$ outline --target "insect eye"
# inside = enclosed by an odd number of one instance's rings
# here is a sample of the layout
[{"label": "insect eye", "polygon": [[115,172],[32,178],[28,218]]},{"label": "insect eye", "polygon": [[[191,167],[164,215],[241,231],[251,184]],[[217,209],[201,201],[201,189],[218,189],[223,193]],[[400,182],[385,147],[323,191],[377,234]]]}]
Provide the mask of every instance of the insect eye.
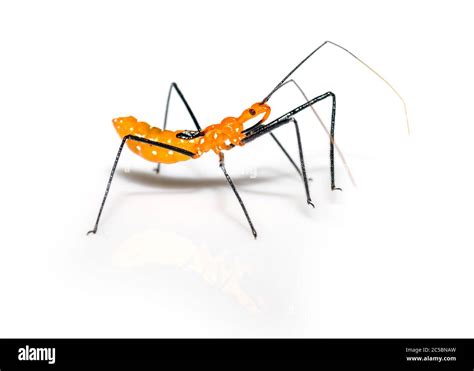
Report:
[{"label": "insect eye", "polygon": [[249,109],[249,113],[252,115],[255,115],[256,113],[257,112],[253,109]]}]

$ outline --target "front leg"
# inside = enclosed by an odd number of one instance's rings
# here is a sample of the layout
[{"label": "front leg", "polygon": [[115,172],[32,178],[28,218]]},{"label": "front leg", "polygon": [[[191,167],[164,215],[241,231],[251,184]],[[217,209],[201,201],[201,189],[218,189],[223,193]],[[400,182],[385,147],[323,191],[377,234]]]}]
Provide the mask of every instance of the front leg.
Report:
[{"label": "front leg", "polygon": [[241,142],[243,145],[263,135],[271,132],[277,128],[292,121],[293,116],[318,102],[330,97],[332,98],[332,109],[330,135],[330,166],[331,188],[333,190],[342,190],[335,186],[334,156],[334,138],[335,124],[336,102],[335,95],[331,92],[327,92],[312,99],[288,112],[269,123],[264,125],[255,125],[252,127],[245,130],[246,137]]}]

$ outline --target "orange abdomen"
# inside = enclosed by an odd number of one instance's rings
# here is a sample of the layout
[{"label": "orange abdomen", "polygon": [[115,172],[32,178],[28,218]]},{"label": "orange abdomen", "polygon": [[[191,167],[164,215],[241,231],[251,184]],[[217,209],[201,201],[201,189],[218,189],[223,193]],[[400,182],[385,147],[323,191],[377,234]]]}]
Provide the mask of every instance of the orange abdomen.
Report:
[{"label": "orange abdomen", "polygon": [[[127,135],[134,135],[165,144],[177,147],[196,154],[195,148],[197,140],[191,139],[192,140],[178,138],[175,136],[183,130],[175,131],[163,130],[151,126],[145,122],[140,122],[135,118],[131,116],[117,118],[112,120],[114,126],[121,139]],[[128,139],[127,144],[130,150],[149,161],[159,163],[174,163],[188,160],[193,158],[175,151],[144,143]]]}]

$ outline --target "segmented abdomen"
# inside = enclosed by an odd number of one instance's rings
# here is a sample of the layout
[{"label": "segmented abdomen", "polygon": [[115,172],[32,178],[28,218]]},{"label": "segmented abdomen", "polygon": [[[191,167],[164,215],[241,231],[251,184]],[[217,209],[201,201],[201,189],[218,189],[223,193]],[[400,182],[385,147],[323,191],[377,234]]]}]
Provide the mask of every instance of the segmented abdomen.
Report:
[{"label": "segmented abdomen", "polygon": [[[112,120],[114,126],[121,139],[127,135],[136,135],[154,141],[177,147],[196,154],[195,145],[195,140],[190,140],[177,138],[176,136],[180,131],[173,131],[163,130],[151,126],[145,122],[140,122],[135,118],[131,116],[117,118]],[[172,150],[128,139],[127,144],[130,150],[149,161],[159,163],[172,163],[189,160],[191,157]]]}]

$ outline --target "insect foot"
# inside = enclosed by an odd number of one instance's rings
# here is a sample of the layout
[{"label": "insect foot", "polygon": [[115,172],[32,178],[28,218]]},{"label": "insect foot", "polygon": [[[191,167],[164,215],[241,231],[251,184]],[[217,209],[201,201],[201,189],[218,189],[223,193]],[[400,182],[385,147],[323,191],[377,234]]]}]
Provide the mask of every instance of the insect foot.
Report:
[{"label": "insect foot", "polygon": [[160,172],[161,163],[158,163],[156,167],[154,168],[154,172],[157,174],[161,173]]},{"label": "insect foot", "polygon": [[339,190],[337,191],[342,191],[342,189],[338,187],[333,187],[335,186],[331,187],[332,191]]},{"label": "insect foot", "polygon": [[96,234],[97,230],[98,229],[94,229],[89,231],[88,230],[87,235],[88,235],[92,233],[92,234]]},{"label": "insect foot", "polygon": [[315,206],[313,202],[311,202],[313,201],[309,199],[308,198],[307,203],[313,207],[314,209],[315,207]]},{"label": "insect foot", "polygon": [[257,233],[255,229],[253,227],[252,229],[252,233],[254,237],[254,239],[257,239]]}]

